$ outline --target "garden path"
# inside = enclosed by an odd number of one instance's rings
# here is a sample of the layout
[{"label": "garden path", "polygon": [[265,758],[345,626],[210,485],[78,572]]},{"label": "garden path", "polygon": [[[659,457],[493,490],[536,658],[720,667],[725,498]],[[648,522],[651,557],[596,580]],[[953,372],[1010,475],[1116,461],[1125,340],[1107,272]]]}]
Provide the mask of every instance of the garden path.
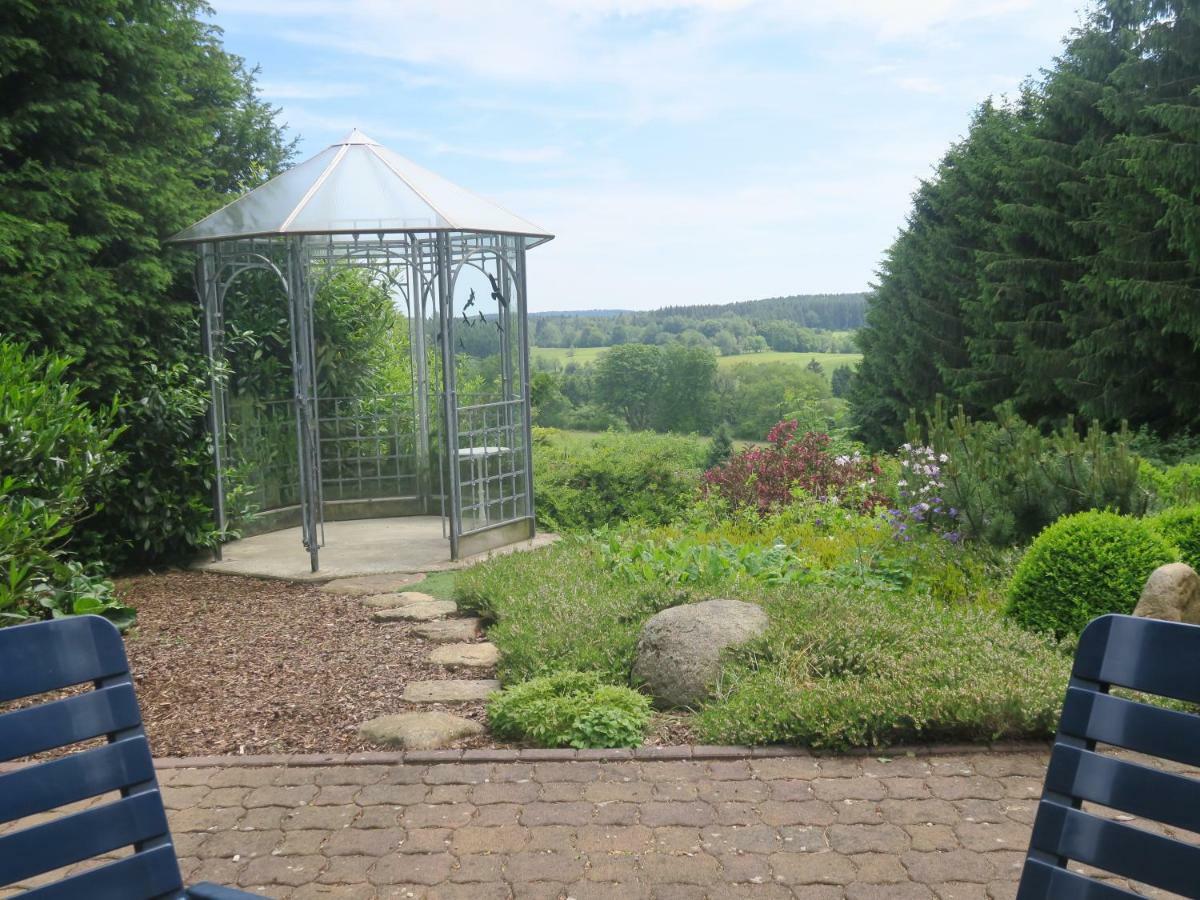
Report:
[{"label": "garden path", "polygon": [[[279,898],[616,898],[803,898],[807,900],[869,900],[873,898],[960,900],[1013,898],[1047,758],[1041,749],[882,758],[789,756],[691,759],[537,760],[538,752],[503,751],[450,751],[460,762],[438,763],[439,754],[409,755],[402,764],[226,765],[215,759],[159,772],[185,877],[235,884]],[[691,748],[671,748],[659,754],[692,753]]]}]

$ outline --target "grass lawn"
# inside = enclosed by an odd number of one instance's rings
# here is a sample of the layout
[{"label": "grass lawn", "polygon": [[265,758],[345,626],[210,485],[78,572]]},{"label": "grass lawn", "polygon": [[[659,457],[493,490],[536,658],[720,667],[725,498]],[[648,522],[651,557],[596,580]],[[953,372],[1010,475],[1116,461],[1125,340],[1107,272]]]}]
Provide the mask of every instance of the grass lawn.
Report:
[{"label": "grass lawn", "polygon": [[[782,352],[767,352],[718,357],[718,365],[724,369],[742,363],[758,363],[783,362],[804,365],[815,359],[822,365],[828,377],[836,367],[843,365],[857,366],[861,359],[861,354],[856,353]],[[583,348],[551,348],[533,347],[532,352],[533,361],[556,362],[565,366],[569,361],[581,364],[593,364],[608,347]]]}]

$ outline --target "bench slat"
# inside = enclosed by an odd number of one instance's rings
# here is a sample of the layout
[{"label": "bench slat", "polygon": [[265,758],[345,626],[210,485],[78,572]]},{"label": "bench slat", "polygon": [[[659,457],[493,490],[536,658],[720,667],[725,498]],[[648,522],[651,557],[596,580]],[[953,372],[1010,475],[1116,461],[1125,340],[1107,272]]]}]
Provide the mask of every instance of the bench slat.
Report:
[{"label": "bench slat", "polygon": [[166,896],[175,896],[182,888],[182,877],[171,845],[163,845],[33,890],[21,896],[22,900],[121,900],[149,900]]},{"label": "bench slat", "polygon": [[1090,623],[1081,636],[1074,663],[1073,674],[1077,678],[1114,685],[1187,702],[1200,703],[1200,679],[1196,678],[1195,660],[1200,657],[1200,629],[1139,617],[1111,615],[1102,617]]},{"label": "bench slat", "polygon": [[134,727],[142,722],[134,690],[131,684],[117,684],[78,695],[11,712],[0,716],[0,762],[11,760]]},{"label": "bench slat", "polygon": [[1156,707],[1072,686],[1067,692],[1060,724],[1060,734],[1100,742],[1188,765],[1200,765],[1200,716]]},{"label": "bench slat", "polygon": [[1200,782],[1192,779],[1060,744],[1054,747],[1046,778],[1046,789],[1077,799],[1101,804],[1114,809],[1165,824],[1200,832]]},{"label": "bench slat", "polygon": [[31,766],[0,776],[0,822],[14,820],[154,779],[153,761],[146,738],[141,735]]},{"label": "bench slat", "polygon": [[156,789],[131,796],[112,803],[69,815],[0,837],[0,885],[16,882],[121,848],[168,834],[168,825],[161,797]]},{"label": "bench slat", "polygon": [[0,681],[0,703],[109,677],[126,672],[128,667],[120,635],[110,623],[96,615],[56,620],[53,628],[45,628],[45,622],[0,629],[0,660],[4,661],[4,677]]},{"label": "bench slat", "polygon": [[1142,899],[1140,895],[1115,886],[1103,883],[1035,859],[1027,859],[1017,895],[1017,900],[1126,900],[1130,898]]},{"label": "bench slat", "polygon": [[1033,829],[1030,849],[1094,866],[1105,871],[1187,896],[1195,896],[1200,878],[1200,848],[1083,812],[1052,801],[1044,800],[1040,803]]}]

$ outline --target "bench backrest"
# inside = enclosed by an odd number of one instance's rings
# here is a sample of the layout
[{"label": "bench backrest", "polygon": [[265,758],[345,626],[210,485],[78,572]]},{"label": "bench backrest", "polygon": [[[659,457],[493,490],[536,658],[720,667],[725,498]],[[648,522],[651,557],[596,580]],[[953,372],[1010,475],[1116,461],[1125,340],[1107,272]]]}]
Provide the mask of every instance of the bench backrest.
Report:
[{"label": "bench backrest", "polygon": [[[24,895],[33,900],[83,897],[132,899],[182,896],[182,881],[120,633],[111,623],[95,615],[0,629],[0,704],[78,685],[92,685],[90,690],[0,714],[0,763],[104,736],[107,743],[0,774],[0,886],[25,882],[36,876],[131,847],[123,857],[39,887]],[[58,814],[58,808],[115,792],[120,795],[85,809]]]},{"label": "bench backrest", "polygon": [[1083,801],[1170,827],[1200,833],[1200,779],[1096,751],[1097,743],[1192,767],[1200,766],[1200,716],[1110,695],[1109,688],[1118,687],[1193,704],[1200,703],[1200,626],[1109,614],[1090,623],[1081,636],[1023,872],[1017,900],[1098,900],[1141,896],[1067,868],[1085,864],[1115,875],[1188,897],[1200,897],[1200,847],[1081,809]]}]

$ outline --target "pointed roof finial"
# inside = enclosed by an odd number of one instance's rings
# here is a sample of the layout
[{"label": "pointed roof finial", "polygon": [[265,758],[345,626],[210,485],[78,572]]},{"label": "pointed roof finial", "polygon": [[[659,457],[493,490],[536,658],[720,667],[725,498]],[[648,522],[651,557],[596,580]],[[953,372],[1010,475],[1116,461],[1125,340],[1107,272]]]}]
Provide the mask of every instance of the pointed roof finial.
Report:
[{"label": "pointed roof finial", "polygon": [[362,131],[355,127],[345,136],[340,141],[336,142],[334,146],[341,145],[371,145],[380,146],[378,142],[365,135]]}]

